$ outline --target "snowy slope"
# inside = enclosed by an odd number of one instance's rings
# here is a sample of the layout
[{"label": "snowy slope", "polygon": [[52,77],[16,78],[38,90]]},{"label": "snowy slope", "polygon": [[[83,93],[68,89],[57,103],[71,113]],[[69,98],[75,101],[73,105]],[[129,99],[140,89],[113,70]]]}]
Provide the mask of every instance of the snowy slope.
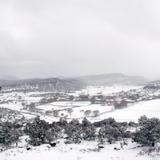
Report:
[{"label": "snowy slope", "polygon": [[112,111],[114,112],[106,113],[106,114],[101,116],[96,119],[91,119],[91,120],[95,121],[93,120],[97,120],[96,121],[111,117],[115,118],[118,121],[136,121],[140,118],[138,117],[145,115],[150,118],[152,117],[156,117],[159,118],[160,116],[160,99],[156,100],[154,100],[143,102],[138,103],[126,108],[118,110]]},{"label": "snowy slope", "polygon": [[120,147],[120,143],[110,145],[106,145],[104,149],[103,149],[98,152],[96,148],[97,148],[97,143],[95,142],[84,142],[81,144],[69,144],[71,145],[58,144],[58,146],[54,148],[49,148],[45,145],[38,147],[32,148],[32,150],[28,151],[24,148],[13,149],[0,153],[0,159],[3,160],[54,160],[91,160],[89,159],[96,160],[158,160],[160,157],[153,157],[146,155],[141,156],[139,155],[140,149],[136,148],[136,149],[133,148],[137,145],[135,144],[129,143],[129,145],[125,147],[125,148],[118,151],[114,150],[114,147]]}]

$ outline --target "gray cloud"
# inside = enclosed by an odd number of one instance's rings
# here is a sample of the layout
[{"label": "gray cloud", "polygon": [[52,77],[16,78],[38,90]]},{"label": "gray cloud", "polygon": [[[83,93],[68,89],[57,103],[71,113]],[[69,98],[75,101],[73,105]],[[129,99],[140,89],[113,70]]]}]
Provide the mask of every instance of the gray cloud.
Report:
[{"label": "gray cloud", "polygon": [[159,0],[136,0],[132,1],[126,0],[68,0],[61,0],[57,1],[53,0],[2,0],[0,3],[0,54],[0,71],[2,74],[16,76],[22,78],[60,76],[74,76],[90,74],[117,72],[121,72],[132,75],[140,75],[152,78],[160,78],[159,64],[160,52],[160,9],[159,11],[160,4]]}]

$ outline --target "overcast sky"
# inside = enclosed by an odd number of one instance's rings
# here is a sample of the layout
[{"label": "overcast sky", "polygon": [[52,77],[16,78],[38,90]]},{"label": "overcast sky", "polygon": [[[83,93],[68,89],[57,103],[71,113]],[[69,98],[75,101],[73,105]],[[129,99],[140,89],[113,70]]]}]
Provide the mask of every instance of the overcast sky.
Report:
[{"label": "overcast sky", "polygon": [[151,78],[160,78],[160,0],[0,0],[0,75],[8,75],[21,78],[44,77],[71,76],[105,73],[119,72],[131,75],[140,75]]}]

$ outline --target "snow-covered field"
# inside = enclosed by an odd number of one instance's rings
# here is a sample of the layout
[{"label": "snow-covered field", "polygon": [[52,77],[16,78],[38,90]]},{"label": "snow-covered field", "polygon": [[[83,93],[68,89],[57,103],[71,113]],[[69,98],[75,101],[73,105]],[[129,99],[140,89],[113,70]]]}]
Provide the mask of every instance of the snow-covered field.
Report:
[{"label": "snow-covered field", "polygon": [[127,86],[123,85],[125,86],[116,85],[112,86],[102,87],[103,86],[98,87],[90,86],[85,89],[81,90],[82,91],[77,91],[75,94],[77,95],[81,93],[85,93],[91,95],[95,95],[99,93],[104,94],[102,95],[107,95],[111,93],[114,93],[122,91],[127,91],[133,89],[138,89],[142,87],[143,86]]},{"label": "snow-covered field", "polygon": [[[106,119],[104,118],[112,117],[116,119],[118,121],[137,121],[140,116],[145,115],[149,117],[160,117],[160,101],[159,99],[157,100],[152,100],[144,102],[140,102],[123,109],[113,111],[113,106],[109,106],[97,104],[92,104],[88,101],[81,101],[75,102],[63,101],[50,103],[43,105],[37,106],[38,109],[45,111],[51,111],[56,110],[60,111],[60,114],[62,114],[70,119],[75,118],[83,118],[85,115],[85,111],[90,110],[91,112],[98,111],[100,116],[96,117],[92,117],[92,112],[89,116],[88,114],[88,119],[92,121],[96,121]],[[0,97],[1,101],[6,101],[6,103],[2,103],[1,102],[0,107],[5,108],[21,111],[23,108],[22,103],[26,103],[27,104],[39,102],[43,97],[38,97],[40,96],[34,97],[29,95],[37,95],[42,93],[45,94],[45,92],[34,92],[28,93],[14,92],[10,92],[12,93],[8,93],[0,94]],[[121,91],[126,91],[132,89],[137,89],[142,87],[140,86],[123,86],[101,87],[96,87],[90,86],[84,90],[73,93],[75,96],[83,92],[91,95],[95,95],[100,93],[105,95]],[[43,115],[43,119],[49,119],[54,121],[56,117],[48,117]],[[27,113],[23,112],[24,116],[29,117],[33,117]],[[67,109],[72,109],[71,113],[68,112]]]},{"label": "snow-covered field", "polygon": [[91,160],[89,159],[96,160],[159,160],[160,156],[155,156],[141,155],[139,154],[141,150],[140,148],[135,148],[136,144],[132,143],[130,143],[122,149],[120,150],[114,150],[115,147],[118,148],[120,147],[120,143],[113,144],[109,145],[105,145],[105,148],[99,151],[98,151],[96,142],[84,142],[80,144],[74,144],[66,145],[62,143],[58,144],[55,148],[48,148],[48,145],[43,145],[39,147],[34,147],[30,150],[28,152],[25,148],[21,148],[11,149],[4,152],[0,153],[0,159],[3,160],[54,160]]},{"label": "snow-covered field", "polygon": [[156,100],[153,100],[144,102],[140,102],[136,104],[135,104],[123,109],[112,111],[114,112],[107,113],[98,117],[99,118],[93,119],[89,119],[93,121],[96,120],[96,121],[111,117],[115,118],[118,121],[125,121],[129,122],[130,121],[134,121],[136,122],[139,118],[141,116],[145,115],[149,118],[155,117],[159,118],[160,116],[160,99]]},{"label": "snow-covered field", "polygon": [[[67,112],[63,111],[64,112],[61,111],[63,114],[68,116],[68,118],[79,118],[84,117],[84,112],[87,110],[91,110],[91,112],[98,110],[100,114],[104,112],[112,111],[113,109],[113,107],[111,106],[93,105],[90,104],[90,102],[82,102],[84,101],[76,102],[72,102],[74,103],[62,101],[60,102],[56,102],[44,105],[37,106],[37,108],[44,110],[44,112],[50,110],[64,110],[69,108],[73,108],[73,110],[72,114],[68,114]],[[41,95],[46,93],[48,92],[32,92],[28,93],[16,92],[12,92],[8,93],[0,94],[0,100],[4,103],[0,103],[0,107],[2,108],[6,108],[14,110],[21,111],[22,110],[24,106],[21,104],[23,103],[27,104],[36,103],[40,101],[43,97],[39,96],[36,96],[34,97],[30,95]],[[100,93],[104,95],[106,95],[114,92],[125,91],[132,89],[140,88],[142,86],[122,86],[102,87],[95,87],[91,86],[83,90],[72,93],[75,97],[76,96],[82,93],[86,93],[90,95],[90,96],[95,95]],[[24,113],[23,113],[25,117],[29,117],[31,116]]]},{"label": "snow-covered field", "polygon": [[[85,112],[89,110],[91,112],[89,116],[88,114],[88,117],[94,116],[92,112],[97,111],[98,111],[98,114],[100,114],[112,111],[115,108],[112,106],[106,106],[105,104],[105,106],[98,104],[92,104],[88,101],[84,102],[56,102],[49,104],[38,106],[37,108],[41,109],[45,111],[50,111],[55,110],[59,111],[59,115],[63,114],[64,116],[68,116],[66,117],[71,119],[74,118],[81,118],[85,117]],[[68,109],[72,109],[72,112],[70,113],[69,114]]]}]

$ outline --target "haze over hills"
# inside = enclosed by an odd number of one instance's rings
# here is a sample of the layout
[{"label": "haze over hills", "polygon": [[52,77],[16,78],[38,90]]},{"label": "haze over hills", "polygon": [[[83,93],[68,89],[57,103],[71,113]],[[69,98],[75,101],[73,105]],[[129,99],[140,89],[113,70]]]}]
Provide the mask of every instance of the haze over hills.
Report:
[{"label": "haze over hills", "polygon": [[0,74],[0,80],[17,80],[18,78],[17,77],[8,75]]},{"label": "haze over hills", "polygon": [[0,80],[0,84],[3,88],[8,89],[13,88],[18,90],[31,91],[63,91],[74,90],[78,90],[82,88],[83,88],[83,83],[77,80],[71,79],[66,79],[52,78],[48,78],[46,79],[33,79],[15,80]]},{"label": "haze over hills", "polygon": [[103,86],[122,85],[144,85],[148,83],[150,81],[149,80],[143,77],[137,76],[130,76],[119,73],[113,73],[111,74],[105,74],[95,75],[85,76],[73,78],[39,78],[31,79],[15,80],[17,79],[3,80],[5,79],[0,80],[0,85],[4,88],[17,88],[25,90],[34,90],[49,91],[58,90],[56,91],[73,90],[78,90],[88,86]]},{"label": "haze over hills", "polygon": [[112,74],[107,74],[93,75],[80,77],[79,79],[83,81],[88,85],[98,86],[102,86],[119,85],[143,85],[149,82],[149,80],[141,76],[130,76],[120,73],[110,73]]}]

